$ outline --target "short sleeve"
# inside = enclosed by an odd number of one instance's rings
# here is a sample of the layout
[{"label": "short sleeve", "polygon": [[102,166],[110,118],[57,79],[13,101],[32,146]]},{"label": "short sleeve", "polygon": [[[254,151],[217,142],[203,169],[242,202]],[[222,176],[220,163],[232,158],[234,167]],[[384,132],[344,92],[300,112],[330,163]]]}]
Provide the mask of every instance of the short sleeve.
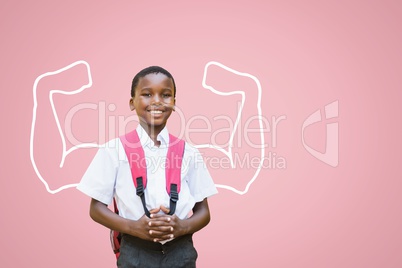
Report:
[{"label": "short sleeve", "polygon": [[187,157],[188,169],[186,177],[191,194],[194,198],[196,202],[200,202],[204,199],[218,193],[212,178],[198,149],[186,143],[186,148],[189,148],[186,151]]},{"label": "short sleeve", "polygon": [[119,162],[118,159],[118,154],[113,143],[107,143],[99,149],[96,154],[81,180],[77,187],[77,189],[90,197],[95,199],[107,205],[111,203],[113,199],[115,183],[117,175]]}]

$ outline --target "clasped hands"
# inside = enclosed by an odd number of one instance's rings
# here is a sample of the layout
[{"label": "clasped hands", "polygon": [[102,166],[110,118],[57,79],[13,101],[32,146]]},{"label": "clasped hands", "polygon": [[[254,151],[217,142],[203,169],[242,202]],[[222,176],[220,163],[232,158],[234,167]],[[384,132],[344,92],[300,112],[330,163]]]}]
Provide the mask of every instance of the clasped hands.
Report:
[{"label": "clasped hands", "polygon": [[[150,219],[145,215],[139,219],[143,228],[141,228],[143,231],[140,238],[157,242],[173,239],[174,238],[185,234],[185,226],[184,221],[179,218],[175,215],[168,215],[169,209],[161,205],[159,208],[155,208],[150,210]],[[159,213],[161,211],[164,213]]]}]

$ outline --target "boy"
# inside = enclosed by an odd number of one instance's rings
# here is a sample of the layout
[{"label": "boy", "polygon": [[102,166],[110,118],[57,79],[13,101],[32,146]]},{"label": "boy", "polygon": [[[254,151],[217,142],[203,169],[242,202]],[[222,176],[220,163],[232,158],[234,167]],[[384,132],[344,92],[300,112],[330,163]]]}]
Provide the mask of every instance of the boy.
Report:
[{"label": "boy", "polygon": [[[195,267],[197,253],[193,245],[192,234],[206,226],[210,219],[207,197],[217,193],[215,186],[205,166],[198,150],[186,142],[184,149],[181,171],[181,188],[174,215],[169,215],[170,198],[166,190],[165,165],[162,159],[166,159],[169,142],[169,136],[166,126],[167,121],[174,109],[176,89],[175,83],[171,74],[163,68],[156,66],[151,66],[140,71],[133,79],[131,89],[130,110],[136,110],[139,120],[139,124],[136,128],[140,142],[145,154],[147,173],[147,185],[144,191],[146,206],[150,212],[150,217],[145,215],[141,198],[137,196],[127,156],[119,138],[110,141],[100,148],[97,153],[77,188],[92,198],[90,205],[90,215],[92,219],[110,229],[118,231],[123,234],[117,267]],[[108,209],[107,205],[112,202],[114,196],[119,210],[119,215]],[[192,210],[192,215],[187,217]]]}]

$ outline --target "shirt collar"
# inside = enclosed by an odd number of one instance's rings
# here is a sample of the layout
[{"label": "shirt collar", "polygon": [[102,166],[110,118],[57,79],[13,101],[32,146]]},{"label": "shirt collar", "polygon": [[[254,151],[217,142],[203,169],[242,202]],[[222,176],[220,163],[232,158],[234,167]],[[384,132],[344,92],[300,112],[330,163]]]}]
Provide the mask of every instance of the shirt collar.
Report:
[{"label": "shirt collar", "polygon": [[[151,148],[155,146],[154,142],[153,142],[144,129],[139,123],[136,129],[142,146],[145,147]],[[161,142],[161,146],[159,147],[164,147],[168,145],[169,141],[169,134],[167,129],[166,126],[165,126],[159,134],[158,133],[157,140]]]}]

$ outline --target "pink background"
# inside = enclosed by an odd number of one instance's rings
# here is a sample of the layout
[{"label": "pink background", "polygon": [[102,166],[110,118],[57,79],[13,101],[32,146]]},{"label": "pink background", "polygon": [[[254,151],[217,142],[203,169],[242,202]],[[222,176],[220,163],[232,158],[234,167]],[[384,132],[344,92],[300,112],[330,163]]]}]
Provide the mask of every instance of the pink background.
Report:
[{"label": "pink background", "polygon": [[[91,1],[29,1],[21,2],[3,1],[0,13],[1,49],[1,121],[3,127],[1,153],[1,267],[114,267],[115,260],[110,247],[107,229],[93,222],[88,216],[89,198],[74,189],[68,189],[53,195],[48,193],[34,172],[29,155],[29,147],[33,102],[32,89],[35,79],[43,73],[59,69],[78,60],[85,60],[90,64],[94,83],[92,87],[77,97],[59,96],[54,99],[62,114],[81,102],[116,104],[115,115],[130,115],[128,108],[129,89],[132,76],[141,68],[154,64],[164,66],[175,76],[178,89],[178,104],[186,116],[218,114],[233,111],[229,103],[201,87],[204,64],[213,60],[239,71],[252,74],[261,81],[263,114],[266,118],[286,116],[277,129],[277,147],[271,147],[272,133],[265,133],[265,139],[271,145],[266,150],[286,159],[286,169],[264,168],[245,196],[223,189],[209,200],[212,220],[209,226],[194,236],[199,255],[198,267],[402,267],[401,159],[400,152],[402,143],[400,138],[402,46],[400,26],[402,22],[401,5],[396,1],[201,1],[194,3],[183,1]],[[301,141],[301,126],[309,115],[333,101],[339,102],[339,117],[329,121],[339,123],[339,166],[332,167],[316,159],[305,150]],[[42,149],[38,156],[38,163],[53,186],[77,182],[94,151],[89,150],[73,156],[62,172],[56,166],[59,160],[48,157],[59,141],[52,122],[44,120],[41,126],[49,128],[48,137],[37,138]],[[73,129],[82,140],[91,140],[97,133],[96,124],[89,119],[97,116],[90,111],[73,120]],[[325,119],[305,132],[306,143],[325,152]],[[244,185],[244,177],[232,175],[224,178],[222,170],[211,170],[217,182]],[[79,74],[72,80],[50,81],[42,87],[73,87],[81,84]],[[171,132],[177,131],[177,115],[172,116]],[[236,82],[228,81],[227,88],[236,88]],[[252,88],[248,93],[250,99],[256,98]],[[50,111],[42,110],[41,117],[49,116]],[[250,174],[252,170],[240,170],[238,174]]]}]

